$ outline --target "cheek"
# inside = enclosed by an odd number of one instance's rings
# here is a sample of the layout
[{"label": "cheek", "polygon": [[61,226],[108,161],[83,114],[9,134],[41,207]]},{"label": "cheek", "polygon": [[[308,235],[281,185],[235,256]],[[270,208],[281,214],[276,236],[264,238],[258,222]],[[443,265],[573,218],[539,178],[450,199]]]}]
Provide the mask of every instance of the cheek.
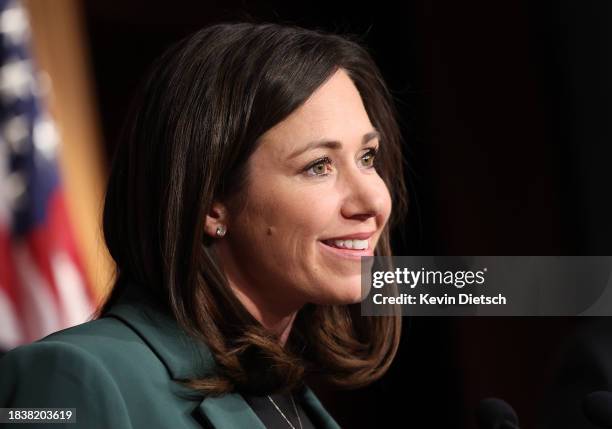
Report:
[{"label": "cheek", "polygon": [[392,201],[389,189],[381,178],[379,176],[379,195],[381,195],[380,214],[381,219],[386,223],[390,216],[392,209]]},{"label": "cheek", "polygon": [[268,237],[279,237],[292,238],[302,243],[304,239],[320,236],[333,218],[338,209],[337,201],[328,194],[312,189],[278,189],[268,192],[266,198],[258,203],[257,222]]},{"label": "cheek", "polygon": [[328,195],[322,196],[320,192],[309,192],[293,188],[291,193],[277,188],[263,194],[265,198],[249,199],[235,226],[236,236],[241,238],[232,241],[232,246],[238,260],[250,262],[242,268],[249,271],[248,278],[257,279],[261,286],[281,295],[289,292],[298,293],[307,300],[327,289],[326,280],[329,276],[328,267],[320,259],[318,239],[323,235],[335,218],[333,217],[337,210],[337,202]]},{"label": "cheek", "polygon": [[290,274],[294,281],[304,287],[312,283],[314,277],[319,275],[320,268],[318,241],[330,228],[337,219],[338,213],[338,202],[331,193],[323,193],[314,187],[307,189],[298,189],[294,186],[290,189],[276,189],[268,191],[265,198],[258,201],[249,215],[250,220],[247,227],[251,229],[249,233],[256,243],[254,251],[258,249],[262,252],[258,257],[265,254],[269,261],[274,261],[274,267],[280,268],[285,275]]}]

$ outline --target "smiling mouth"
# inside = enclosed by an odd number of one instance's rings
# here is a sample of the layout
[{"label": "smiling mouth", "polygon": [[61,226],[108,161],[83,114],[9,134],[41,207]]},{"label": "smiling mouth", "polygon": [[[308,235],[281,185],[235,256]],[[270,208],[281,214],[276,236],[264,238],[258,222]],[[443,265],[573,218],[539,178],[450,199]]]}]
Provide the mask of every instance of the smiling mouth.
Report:
[{"label": "smiling mouth", "polygon": [[327,246],[339,249],[348,250],[361,251],[369,249],[369,240],[367,239],[363,240],[359,239],[347,239],[345,240],[327,240],[321,241]]},{"label": "smiling mouth", "polygon": [[[370,241],[369,240],[324,240],[320,241],[322,247],[326,253],[347,260],[352,260],[356,262],[361,261],[361,257],[368,256],[373,256],[373,252],[370,248]],[[355,246],[351,248],[347,246]]]}]

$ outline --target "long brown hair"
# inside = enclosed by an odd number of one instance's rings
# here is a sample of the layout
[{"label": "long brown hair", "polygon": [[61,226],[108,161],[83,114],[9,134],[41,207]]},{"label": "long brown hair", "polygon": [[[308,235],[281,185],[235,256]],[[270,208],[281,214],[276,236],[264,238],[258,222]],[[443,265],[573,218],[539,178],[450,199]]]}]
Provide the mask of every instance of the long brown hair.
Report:
[{"label": "long brown hair", "polygon": [[259,137],[302,105],[339,67],[345,70],[356,85],[372,123],[382,135],[376,168],[390,190],[394,206],[392,217],[380,238],[375,252],[379,255],[391,255],[389,228],[405,214],[407,203],[401,152],[401,138],[392,97],[371,57],[357,37],[331,34],[287,25],[272,24],[226,23],[206,27],[175,45],[155,62],[135,101],[114,160],[107,189],[103,220],[105,240],[117,267],[117,282],[99,314],[104,314],[126,287],[142,287],[171,313],[182,328],[208,345],[218,365],[216,376],[184,381],[207,394],[221,394],[237,390],[264,392],[295,387],[307,372],[316,372],[340,387],[360,387],[384,375],[396,352],[401,332],[401,317],[361,317],[358,305],[334,306],[306,305],[298,314],[285,348],[248,313],[233,293],[217,264],[210,238],[204,235],[203,220],[213,201],[238,196],[246,181],[246,163],[256,147]]}]

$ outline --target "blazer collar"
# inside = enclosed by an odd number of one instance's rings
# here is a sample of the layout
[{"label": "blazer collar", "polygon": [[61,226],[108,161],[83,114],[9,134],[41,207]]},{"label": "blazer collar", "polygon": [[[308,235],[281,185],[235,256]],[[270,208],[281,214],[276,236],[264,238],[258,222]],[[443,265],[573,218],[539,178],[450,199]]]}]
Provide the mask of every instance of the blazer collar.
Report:
[{"label": "blazer collar", "polygon": [[[167,369],[172,379],[181,380],[215,374],[215,361],[208,347],[203,343],[195,340],[182,330],[174,319],[146,301],[145,295],[138,291],[138,287],[128,287],[127,291],[110,309],[104,316],[110,316],[120,319],[136,332],[158,357]],[[236,393],[216,397],[208,396],[203,398],[198,409],[215,428],[237,429],[247,427],[255,429],[265,429],[264,425],[241,395]],[[306,386],[301,393],[302,402],[307,412],[314,420],[314,425],[327,429],[340,429],[338,425],[325,409],[311,389]]]},{"label": "blazer collar", "polygon": [[[252,409],[240,394],[230,394],[218,397],[211,397],[204,399],[200,405],[199,409],[206,417],[215,428],[232,429],[241,429],[246,427],[256,429],[266,429],[261,421]],[[329,429],[340,429],[340,427],[322,405],[310,388],[305,387],[301,394],[302,403],[306,412],[313,421],[314,426],[318,428]]]},{"label": "blazer collar", "polygon": [[153,303],[147,300],[146,296],[135,287],[130,286],[104,316],[112,316],[121,320],[134,330],[160,359],[167,369],[172,379],[178,380],[193,378],[199,375],[210,375],[214,373],[215,364],[212,354],[206,345],[191,338],[178,324],[172,317],[156,307]]}]

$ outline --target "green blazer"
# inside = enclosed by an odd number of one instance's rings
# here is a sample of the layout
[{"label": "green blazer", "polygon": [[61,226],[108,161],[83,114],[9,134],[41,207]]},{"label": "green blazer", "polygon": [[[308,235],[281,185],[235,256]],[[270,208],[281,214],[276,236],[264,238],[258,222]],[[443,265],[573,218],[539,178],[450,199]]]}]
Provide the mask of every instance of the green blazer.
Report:
[{"label": "green blazer", "polygon": [[[117,302],[104,317],[53,334],[37,342],[17,348],[0,359],[0,407],[76,408],[76,424],[66,424],[70,428],[105,429],[152,428],[198,428],[205,427],[235,429],[265,429],[264,425],[241,395],[237,393],[216,397],[205,397],[175,381],[213,372],[215,365],[211,354],[206,346],[189,338],[170,317],[136,300],[123,299]],[[328,429],[338,429],[338,425],[326,411],[313,392],[307,387],[301,398],[305,409],[317,427]],[[19,424],[20,428],[46,426]],[[52,428],[57,428],[58,424],[48,424]]]}]

